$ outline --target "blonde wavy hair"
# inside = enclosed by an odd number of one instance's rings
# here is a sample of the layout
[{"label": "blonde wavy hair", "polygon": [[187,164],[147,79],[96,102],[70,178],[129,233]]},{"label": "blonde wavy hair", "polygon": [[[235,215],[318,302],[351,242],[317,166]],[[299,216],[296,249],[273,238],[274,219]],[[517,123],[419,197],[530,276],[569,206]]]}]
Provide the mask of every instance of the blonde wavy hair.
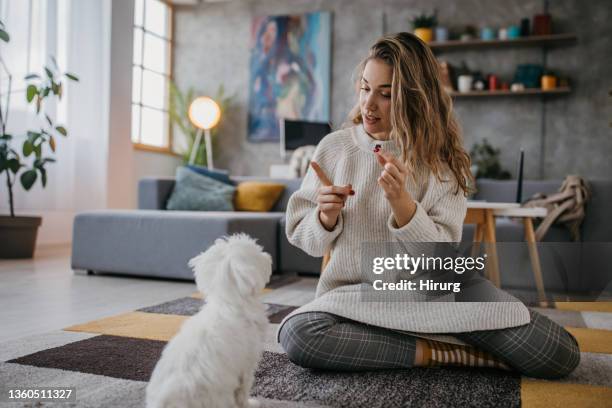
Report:
[{"label": "blonde wavy hair", "polygon": [[[465,196],[469,194],[474,181],[470,170],[471,162],[470,157],[463,147],[461,130],[453,112],[451,96],[442,88],[439,64],[429,47],[417,37],[409,33],[403,32],[380,38],[370,49],[369,54],[356,68],[356,91],[359,92],[361,78],[367,62],[373,59],[379,59],[392,67],[391,95],[390,137],[402,151],[402,160],[413,178],[420,166],[426,166],[440,180],[444,167],[448,166],[458,183],[455,195],[461,188]],[[363,120],[358,102],[349,115],[349,120],[354,124],[361,124]]]}]

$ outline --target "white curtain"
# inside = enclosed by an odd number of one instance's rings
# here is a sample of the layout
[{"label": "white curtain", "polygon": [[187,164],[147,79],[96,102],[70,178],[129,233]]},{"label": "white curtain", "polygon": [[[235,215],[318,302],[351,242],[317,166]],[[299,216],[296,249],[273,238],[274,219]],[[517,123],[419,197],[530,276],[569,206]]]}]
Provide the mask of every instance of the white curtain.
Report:
[{"label": "white curtain", "polygon": [[[43,189],[39,179],[29,192],[24,191],[18,180],[13,185],[13,194],[16,215],[43,215],[43,224],[39,232],[38,245],[71,242],[72,222],[75,213],[87,209],[105,208],[107,200],[108,124],[109,90],[110,0],[0,0],[0,16],[11,36],[11,42],[0,46],[0,52],[13,76],[13,80],[8,131],[15,136],[24,135],[26,130],[38,126],[33,109],[26,106],[24,76],[31,72],[44,73],[43,66],[50,63],[49,55],[55,56],[61,69],[76,74],[80,82],[68,82],[62,102],[49,108],[49,114],[68,129],[68,137],[57,135],[56,162],[47,165],[48,185]],[[8,193],[5,174],[0,176],[0,214],[9,214]],[[5,94],[6,76],[1,74],[3,100]],[[16,142],[17,150],[21,151],[21,145]]]}]

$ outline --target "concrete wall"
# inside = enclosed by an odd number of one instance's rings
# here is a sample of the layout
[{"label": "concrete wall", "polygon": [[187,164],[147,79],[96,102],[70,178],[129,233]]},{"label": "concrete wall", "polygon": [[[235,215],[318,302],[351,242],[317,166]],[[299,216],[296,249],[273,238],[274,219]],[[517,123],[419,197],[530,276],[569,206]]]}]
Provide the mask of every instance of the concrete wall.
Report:
[{"label": "concrete wall", "polygon": [[[351,78],[355,65],[366,53],[370,45],[383,33],[411,30],[410,19],[415,14],[437,8],[440,24],[454,27],[482,23],[494,26],[506,26],[542,11],[544,6],[543,1],[529,0],[504,3],[479,0],[448,1],[396,0],[367,1],[363,0],[277,0],[243,1],[234,0],[220,3],[203,3],[195,7],[178,7],[175,13],[174,77],[179,86],[185,88],[192,86],[206,94],[214,94],[220,82],[237,95],[237,106],[225,115],[215,153],[215,165],[231,169],[232,174],[267,175],[269,164],[281,163],[277,143],[251,143],[246,140],[247,122],[249,45],[251,20],[252,16],[325,11],[332,11],[332,51],[331,118],[336,128],[344,121],[354,99]],[[456,111],[464,130],[465,143],[468,148],[485,137],[502,150],[502,164],[513,173],[519,147],[526,149],[526,177],[531,178],[560,178],[569,173],[602,178],[612,174],[612,137],[608,123],[612,118],[611,101],[607,94],[612,87],[612,78],[609,74],[612,61],[612,33],[609,27],[612,9],[608,0],[581,2],[574,0],[556,0],[549,5],[556,31],[574,31],[578,37],[578,45],[551,49],[548,53],[548,66],[571,78],[575,91],[569,96],[548,98],[544,106],[540,97],[493,98],[456,101]],[[541,49],[516,49],[461,52],[443,55],[451,62],[466,61],[470,68],[500,74],[509,80],[517,63],[542,63]],[[540,165],[541,153],[545,161]]]}]

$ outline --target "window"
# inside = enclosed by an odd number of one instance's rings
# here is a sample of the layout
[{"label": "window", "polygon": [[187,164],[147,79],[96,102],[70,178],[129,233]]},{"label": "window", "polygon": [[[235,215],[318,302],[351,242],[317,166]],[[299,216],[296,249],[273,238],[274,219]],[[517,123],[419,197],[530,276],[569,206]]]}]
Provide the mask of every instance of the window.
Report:
[{"label": "window", "polygon": [[[2,108],[6,109],[6,100],[9,89],[9,74],[11,74],[9,127],[6,131],[17,137],[21,137],[25,130],[37,125],[36,120],[26,101],[25,94],[27,82],[24,78],[27,74],[33,73],[44,74],[43,67],[46,63],[51,65],[51,61],[47,59],[47,55],[56,53],[55,44],[45,35],[50,23],[47,11],[47,3],[40,0],[14,1],[0,0],[0,19],[5,25],[5,30],[10,34],[10,43],[0,42],[0,54],[5,65],[0,68],[0,96],[3,100]],[[48,107],[45,112],[51,116],[55,116],[55,110]]]},{"label": "window", "polygon": [[132,142],[140,146],[158,148],[162,150],[170,150],[171,142],[169,134],[168,93],[170,77],[171,44],[171,7],[159,0],[135,0],[134,29],[133,79],[132,98]]}]

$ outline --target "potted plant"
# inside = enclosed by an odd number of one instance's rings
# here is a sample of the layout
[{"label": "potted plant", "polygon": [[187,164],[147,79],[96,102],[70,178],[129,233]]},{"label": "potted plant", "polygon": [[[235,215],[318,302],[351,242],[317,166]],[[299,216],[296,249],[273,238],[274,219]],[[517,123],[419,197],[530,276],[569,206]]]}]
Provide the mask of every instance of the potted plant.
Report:
[{"label": "potted plant", "polygon": [[480,143],[474,144],[470,152],[471,159],[474,167],[472,170],[474,174],[475,178],[486,178],[503,180],[511,177],[510,173],[502,168],[499,157],[500,155],[500,150],[495,148],[485,139]]},{"label": "potted plant", "polygon": [[[176,125],[187,141],[188,149],[182,153],[184,165],[188,164],[195,141],[198,129],[190,122],[188,114],[190,103],[195,99],[196,95],[194,88],[189,88],[186,92],[182,92],[175,83],[170,82],[170,92],[169,113],[171,125]],[[213,98],[220,106],[222,118],[224,113],[231,108],[235,100],[235,95],[226,95],[224,86],[220,85],[215,96]],[[194,164],[200,166],[206,166],[206,149],[204,143],[200,143],[195,156]],[[217,140],[216,136],[219,131],[219,125],[211,130],[213,142]]]},{"label": "potted plant", "polygon": [[423,41],[427,43],[431,42],[433,38],[433,29],[437,24],[437,18],[435,14],[429,15],[424,13],[420,15],[413,18],[412,22],[415,35]]},{"label": "potted plant", "polygon": [[[0,68],[4,77],[8,78],[4,90],[6,97],[0,98],[0,176],[6,178],[10,215],[0,215],[0,258],[29,258],[33,256],[38,228],[41,223],[41,217],[15,216],[13,194],[13,188],[17,178],[25,191],[30,190],[39,178],[44,188],[47,182],[46,164],[56,161],[48,155],[47,147],[54,153],[56,148],[55,135],[67,136],[67,131],[65,127],[55,123],[46,112],[46,100],[54,98],[61,99],[63,92],[62,78],[79,81],[75,75],[68,73],[61,73],[54,58],[50,57],[53,65],[44,67],[45,75],[30,74],[25,77],[27,82],[26,95],[27,102],[35,106],[36,114],[40,124],[38,128],[27,131],[25,135],[14,136],[7,133],[7,125],[11,95],[11,87],[12,77],[0,54]],[[5,30],[4,24],[0,21],[0,40],[8,43],[11,37]],[[33,158],[26,163],[28,156]]]}]

